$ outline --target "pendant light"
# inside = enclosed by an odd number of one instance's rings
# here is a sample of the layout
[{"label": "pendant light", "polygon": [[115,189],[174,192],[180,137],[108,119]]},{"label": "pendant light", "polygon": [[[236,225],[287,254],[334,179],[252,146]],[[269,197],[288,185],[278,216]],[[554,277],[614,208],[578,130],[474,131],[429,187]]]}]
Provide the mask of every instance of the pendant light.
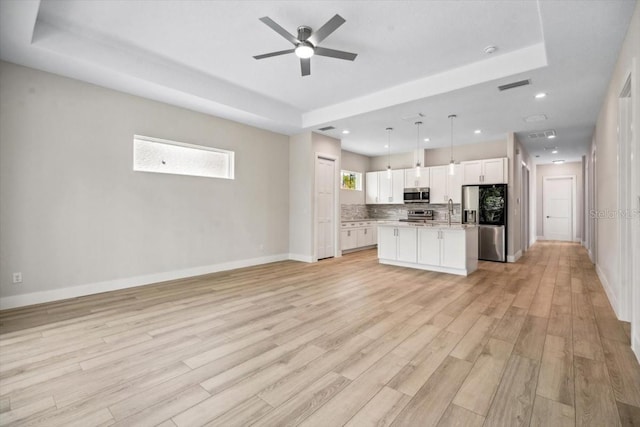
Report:
[{"label": "pendant light", "polygon": [[450,154],[449,175],[455,175],[455,164],[453,156],[453,121],[457,116],[453,114],[448,116],[451,122],[451,135]]},{"label": "pendant light", "polygon": [[421,167],[420,156],[420,125],[423,123],[420,121],[416,121],[415,124],[417,128],[417,146],[416,154],[417,152],[416,173],[416,177],[420,177],[421,176],[421,172],[420,167]]},{"label": "pendant light", "polygon": [[394,129],[391,127],[387,127],[386,130],[388,134],[388,160],[387,173],[387,177],[390,179],[392,177],[392,173],[390,161],[391,145],[391,131]]}]

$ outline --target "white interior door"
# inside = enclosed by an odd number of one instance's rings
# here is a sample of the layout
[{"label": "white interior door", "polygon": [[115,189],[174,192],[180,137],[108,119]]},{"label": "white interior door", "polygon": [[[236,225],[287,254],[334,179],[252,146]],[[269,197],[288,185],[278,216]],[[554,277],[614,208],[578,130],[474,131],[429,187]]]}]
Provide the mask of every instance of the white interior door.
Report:
[{"label": "white interior door", "polygon": [[335,252],[335,237],[334,215],[335,209],[335,177],[336,173],[334,160],[318,157],[316,163],[316,192],[317,214],[317,259],[333,257]]},{"label": "white interior door", "polygon": [[550,240],[573,241],[573,189],[574,177],[545,177],[543,183],[543,214],[544,218],[543,225],[545,239]]}]

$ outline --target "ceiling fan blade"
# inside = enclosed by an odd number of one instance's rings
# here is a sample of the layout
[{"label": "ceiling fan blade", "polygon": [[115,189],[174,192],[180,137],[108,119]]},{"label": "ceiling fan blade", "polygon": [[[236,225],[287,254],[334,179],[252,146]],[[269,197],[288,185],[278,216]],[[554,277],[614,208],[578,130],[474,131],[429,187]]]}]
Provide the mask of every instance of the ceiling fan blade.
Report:
[{"label": "ceiling fan blade", "polygon": [[315,47],[314,53],[317,55],[352,61],[357,57],[357,54],[352,53],[343,51],[325,48],[319,47]]},{"label": "ceiling fan blade", "polygon": [[336,14],[320,28],[316,31],[312,33],[310,37],[307,40],[315,46],[327,37],[332,33],[346,21],[340,15]]},{"label": "ceiling fan blade", "polygon": [[300,59],[301,67],[301,74],[302,76],[306,76],[310,75],[310,58],[302,58]]},{"label": "ceiling fan blade", "polygon": [[265,16],[265,17],[260,18],[260,20],[283,37],[296,46],[299,42],[296,38],[275,22],[270,18]]},{"label": "ceiling fan blade", "polygon": [[286,50],[268,53],[254,56],[255,59],[262,59],[291,53],[294,53],[295,49],[288,49],[290,50]]}]

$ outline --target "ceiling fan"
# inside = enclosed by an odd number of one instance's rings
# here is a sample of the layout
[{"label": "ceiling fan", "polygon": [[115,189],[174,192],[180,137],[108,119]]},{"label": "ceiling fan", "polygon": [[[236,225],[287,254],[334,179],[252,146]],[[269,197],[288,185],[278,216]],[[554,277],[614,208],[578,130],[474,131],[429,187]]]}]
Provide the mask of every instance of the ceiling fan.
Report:
[{"label": "ceiling fan", "polygon": [[310,59],[314,54],[316,55],[352,61],[356,58],[357,54],[343,51],[324,48],[317,45],[332,33],[346,21],[340,15],[336,14],[319,29],[313,33],[311,28],[307,26],[302,26],[298,27],[298,34],[297,38],[295,37],[267,16],[259,19],[294,45],[296,48],[254,56],[255,59],[262,59],[291,53],[295,53],[300,59],[301,67],[301,75],[306,76],[310,75]]}]

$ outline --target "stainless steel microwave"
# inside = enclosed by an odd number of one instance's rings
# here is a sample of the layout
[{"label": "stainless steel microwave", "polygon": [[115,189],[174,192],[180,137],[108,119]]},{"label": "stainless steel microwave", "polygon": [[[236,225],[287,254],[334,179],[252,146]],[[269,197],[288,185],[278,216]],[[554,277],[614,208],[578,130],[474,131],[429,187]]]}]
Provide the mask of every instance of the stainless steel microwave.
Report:
[{"label": "stainless steel microwave", "polygon": [[404,203],[429,203],[430,201],[429,196],[430,198],[430,189],[427,187],[420,188],[405,188],[404,191],[404,198],[403,196]]}]

